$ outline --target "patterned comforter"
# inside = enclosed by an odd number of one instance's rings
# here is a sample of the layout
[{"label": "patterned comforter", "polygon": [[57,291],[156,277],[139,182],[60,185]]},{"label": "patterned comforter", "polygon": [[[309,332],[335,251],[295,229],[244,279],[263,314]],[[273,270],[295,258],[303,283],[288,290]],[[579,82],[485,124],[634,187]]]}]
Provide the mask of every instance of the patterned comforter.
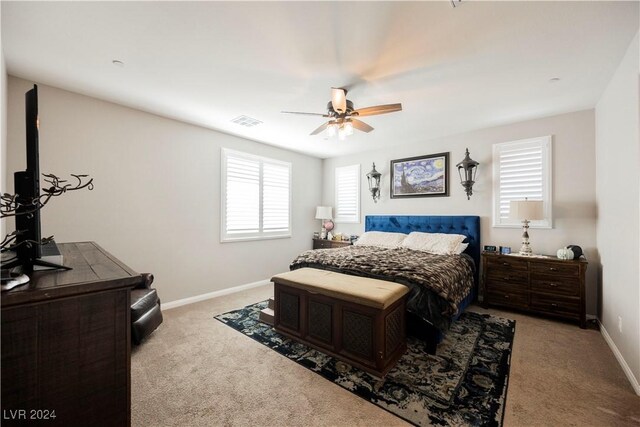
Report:
[{"label": "patterned comforter", "polygon": [[411,290],[407,302],[407,309],[444,332],[449,328],[452,316],[457,312],[459,303],[468,295],[473,287],[474,265],[472,258],[465,254],[459,255],[436,255],[404,248],[392,249],[368,246],[349,246],[344,248],[311,250],[301,253],[290,265],[291,270],[306,267],[324,269],[354,275],[396,282],[408,286]]}]

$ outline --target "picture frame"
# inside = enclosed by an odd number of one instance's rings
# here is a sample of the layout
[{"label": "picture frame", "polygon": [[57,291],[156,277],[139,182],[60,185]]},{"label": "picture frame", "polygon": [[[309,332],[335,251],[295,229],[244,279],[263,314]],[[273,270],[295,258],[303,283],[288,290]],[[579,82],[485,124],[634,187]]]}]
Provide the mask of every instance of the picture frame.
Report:
[{"label": "picture frame", "polygon": [[433,197],[449,197],[449,152],[441,153],[391,160],[390,175],[391,182],[390,189],[390,198]]},{"label": "picture frame", "polygon": [[511,247],[501,246],[500,247],[500,254],[505,255],[511,254]]}]

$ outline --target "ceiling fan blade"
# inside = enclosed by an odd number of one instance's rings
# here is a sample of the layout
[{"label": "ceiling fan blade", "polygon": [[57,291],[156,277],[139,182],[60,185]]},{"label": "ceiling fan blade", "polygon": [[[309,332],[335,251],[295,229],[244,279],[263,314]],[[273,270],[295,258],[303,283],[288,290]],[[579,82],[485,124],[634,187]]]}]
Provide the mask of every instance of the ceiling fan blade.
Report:
[{"label": "ceiling fan blade", "polygon": [[352,123],[354,128],[356,129],[367,133],[372,131],[374,128],[367,124],[359,120],[352,118],[350,119]]},{"label": "ceiling fan blade", "polygon": [[281,111],[281,113],[292,114],[305,115],[320,116],[325,117],[329,117],[329,115],[321,113],[317,113],[299,112],[285,111]]},{"label": "ceiling fan blade", "polygon": [[325,123],[313,131],[310,135],[316,135],[320,133],[325,130],[328,126],[329,122]]},{"label": "ceiling fan blade", "polygon": [[342,88],[331,88],[331,98],[332,106],[335,112],[342,114],[346,111],[346,90]]},{"label": "ceiling fan blade", "polygon": [[362,108],[357,110],[353,111],[352,115],[361,116],[367,116],[383,114],[395,112],[402,110],[402,105],[399,103],[395,104],[388,104]]}]

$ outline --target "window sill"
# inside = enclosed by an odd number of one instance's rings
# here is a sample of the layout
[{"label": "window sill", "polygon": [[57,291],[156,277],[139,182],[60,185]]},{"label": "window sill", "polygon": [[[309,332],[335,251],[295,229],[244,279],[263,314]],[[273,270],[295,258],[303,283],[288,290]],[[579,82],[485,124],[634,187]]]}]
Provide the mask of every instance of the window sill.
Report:
[{"label": "window sill", "polygon": [[228,237],[220,240],[220,243],[229,243],[247,241],[269,240],[282,239],[291,238],[292,236],[290,233],[285,235],[261,236],[252,236],[236,237],[230,238]]}]

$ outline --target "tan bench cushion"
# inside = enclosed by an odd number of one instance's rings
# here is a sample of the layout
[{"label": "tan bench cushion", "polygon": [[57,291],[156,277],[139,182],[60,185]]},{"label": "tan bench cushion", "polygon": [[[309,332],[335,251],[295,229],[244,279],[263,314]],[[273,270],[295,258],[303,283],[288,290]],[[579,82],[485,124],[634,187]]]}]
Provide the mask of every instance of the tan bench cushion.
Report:
[{"label": "tan bench cushion", "polygon": [[271,280],[276,283],[306,290],[311,293],[315,293],[358,304],[383,309],[389,306],[409,292],[409,288],[403,285],[386,281],[338,273],[330,271],[308,268],[302,268],[295,270],[275,275]]}]

